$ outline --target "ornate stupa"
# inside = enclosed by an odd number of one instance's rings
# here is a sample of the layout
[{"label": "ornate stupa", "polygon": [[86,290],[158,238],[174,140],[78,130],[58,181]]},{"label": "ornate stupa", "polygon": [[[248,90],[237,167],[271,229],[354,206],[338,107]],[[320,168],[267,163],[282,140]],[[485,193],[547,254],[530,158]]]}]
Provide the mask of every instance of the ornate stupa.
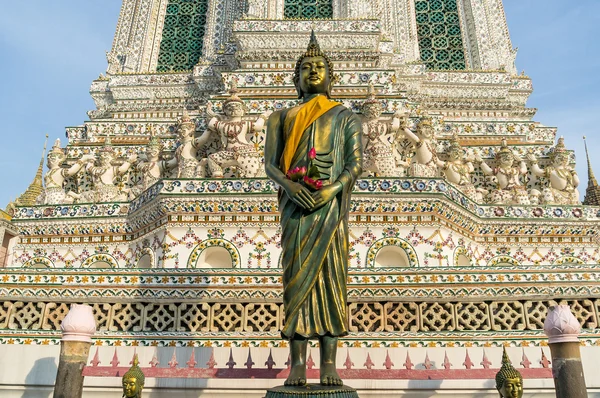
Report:
[{"label": "ornate stupa", "polygon": [[[373,170],[358,178],[349,214],[348,336],[339,341],[340,376],[360,392],[398,389],[473,397],[496,393],[492,381],[500,368],[503,346],[531,389],[549,395],[552,375],[543,327],[548,306],[567,303],[583,326],[581,340],[585,368],[596,369],[600,304],[600,210],[592,183],[584,204],[579,202],[573,152],[566,148],[553,158],[558,130],[537,120],[527,101],[533,89],[531,79],[518,73],[501,0],[306,0],[124,0],[106,70],[89,89],[96,106],[81,125],[67,128],[63,160],[44,175],[60,193],[38,204],[43,168],[28,193],[13,204],[9,217],[0,216],[0,296],[0,348],[10,371],[0,385],[15,396],[30,388],[52,391],[54,363],[45,359],[59,355],[60,324],[72,302],[92,305],[98,328],[87,367],[84,395],[98,391],[118,397],[121,379],[135,350],[145,376],[145,395],[183,397],[189,387],[202,396],[261,396],[287,372],[287,343],[279,337],[283,319],[277,186],[264,175],[264,141],[270,113],[299,104],[292,75],[313,29],[336,72],[331,97],[360,115],[365,102],[378,101],[377,113],[360,119]],[[319,349],[309,348],[309,380],[319,365]],[[589,376],[590,388],[600,388],[600,382]]]}]

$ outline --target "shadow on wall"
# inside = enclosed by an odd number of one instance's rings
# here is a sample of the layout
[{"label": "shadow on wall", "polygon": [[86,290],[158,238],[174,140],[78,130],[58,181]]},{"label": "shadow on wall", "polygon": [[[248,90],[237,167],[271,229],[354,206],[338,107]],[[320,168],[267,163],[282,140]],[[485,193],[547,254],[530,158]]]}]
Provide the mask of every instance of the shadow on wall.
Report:
[{"label": "shadow on wall", "polygon": [[427,390],[423,389],[423,382],[419,380],[409,380],[408,385],[408,391],[401,396],[404,398],[427,398],[432,397],[437,395],[437,391],[441,386],[443,380],[439,380],[433,381],[429,380],[427,386],[428,386]]},{"label": "shadow on wall", "polygon": [[52,396],[52,387],[54,384],[57,373],[56,357],[47,357],[36,360],[33,366],[25,378],[25,390],[21,398],[47,398]]}]

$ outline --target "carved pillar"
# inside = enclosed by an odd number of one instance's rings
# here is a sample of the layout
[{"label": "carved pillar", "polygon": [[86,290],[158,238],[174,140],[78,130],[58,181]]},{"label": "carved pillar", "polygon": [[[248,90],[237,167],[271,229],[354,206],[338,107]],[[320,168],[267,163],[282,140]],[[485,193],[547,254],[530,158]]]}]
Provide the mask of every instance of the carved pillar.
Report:
[{"label": "carved pillar", "polygon": [[493,44],[493,47],[497,56],[497,69],[503,68],[513,75],[517,75],[517,71],[515,63],[516,53],[512,46],[502,0],[486,0],[486,10],[488,14],[488,22],[489,30],[491,34],[490,38]]},{"label": "carved pillar", "polygon": [[544,332],[549,338],[549,345],[551,350],[552,360],[552,370],[557,398],[587,398],[587,393],[580,353],[580,346],[578,336],[581,330],[581,326],[570,310],[569,305],[560,305],[550,307],[544,326]]},{"label": "carved pillar", "polygon": [[61,329],[63,333],[59,363],[53,398],[77,398],[82,396],[84,377],[81,372],[87,361],[90,347],[92,343],[91,338],[96,330],[96,325],[91,306],[87,305],[83,305],[73,304],[69,312],[66,316],[61,324]]},{"label": "carved pillar", "polygon": [[169,0],[155,0],[152,10],[152,12],[148,28],[147,40],[144,47],[143,64],[142,70],[146,72],[152,72],[156,71],[162,38],[167,7]]},{"label": "carved pillar", "polygon": [[331,0],[332,2],[333,19],[341,19],[352,18],[352,16],[350,16],[349,5],[347,4],[347,0]]},{"label": "carved pillar", "polygon": [[284,17],[284,12],[285,0],[268,0],[267,18],[270,19],[283,19]]},{"label": "carved pillar", "polygon": [[414,0],[392,0],[387,12],[391,14],[389,31],[387,33],[391,34],[394,42],[394,52],[399,55],[397,57],[398,62],[403,63],[411,62],[420,60],[416,21],[416,16],[414,6]]}]

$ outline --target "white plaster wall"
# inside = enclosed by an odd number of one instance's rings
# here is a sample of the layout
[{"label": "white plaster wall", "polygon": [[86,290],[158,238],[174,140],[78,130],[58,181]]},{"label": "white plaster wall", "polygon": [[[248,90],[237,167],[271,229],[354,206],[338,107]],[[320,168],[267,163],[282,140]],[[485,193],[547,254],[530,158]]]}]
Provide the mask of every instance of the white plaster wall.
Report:
[{"label": "white plaster wall", "polygon": [[[0,397],[5,398],[19,398],[50,397],[58,366],[60,346],[0,345]],[[345,383],[358,389],[360,397],[384,397],[401,396],[405,398],[430,397],[498,398],[491,380],[349,380]],[[144,398],[234,397],[263,398],[265,389],[281,384],[283,380],[245,379],[241,380],[225,379],[161,379],[147,378]],[[589,398],[600,398],[600,380],[596,375],[600,360],[600,347],[581,347]],[[120,397],[120,378],[86,377],[83,398],[99,398]],[[411,358],[418,368],[425,354],[429,355],[431,361],[439,365],[447,352],[450,363],[459,364],[464,360],[464,348],[410,348]],[[554,396],[552,379],[525,380],[525,398],[550,398]],[[170,358],[174,348],[136,347],[141,363],[145,367],[155,353],[161,361]],[[99,347],[100,366],[108,366],[114,352],[115,347]],[[386,349],[368,349],[376,368],[380,368],[386,354]],[[120,364],[128,363],[134,351],[134,347],[118,347]],[[349,348],[353,363],[359,364],[366,356],[366,348]],[[270,351],[254,348],[251,353],[256,364],[264,363]],[[273,349],[273,356],[277,364],[287,360],[287,348]],[[247,348],[233,348],[238,369],[245,367],[238,358],[247,356]],[[513,363],[518,362],[522,354],[522,348],[512,347],[507,349]],[[501,353],[501,348],[486,348],[486,353],[495,365]],[[524,350],[532,361],[532,367],[541,367],[534,359],[540,347],[529,347]],[[215,350],[216,363],[226,363],[229,349]],[[185,362],[189,357],[191,349],[178,347],[178,362]],[[196,359],[200,366],[208,357],[208,350],[196,349]],[[471,348],[469,353],[474,362],[478,363],[483,349]],[[344,348],[338,351],[338,363],[343,362],[348,351]],[[312,348],[313,359],[318,363],[318,349]],[[90,358],[95,354],[96,347],[91,347]],[[408,350],[400,348],[400,357]],[[481,367],[476,363],[475,368]]]}]

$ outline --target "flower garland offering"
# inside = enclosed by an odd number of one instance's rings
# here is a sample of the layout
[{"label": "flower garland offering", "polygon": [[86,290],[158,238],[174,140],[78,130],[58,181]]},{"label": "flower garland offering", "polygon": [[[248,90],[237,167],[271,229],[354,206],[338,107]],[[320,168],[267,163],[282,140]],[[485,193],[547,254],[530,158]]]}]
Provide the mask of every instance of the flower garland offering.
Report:
[{"label": "flower garland offering", "polygon": [[294,182],[302,182],[306,186],[314,190],[320,190],[323,186],[323,182],[319,180],[320,174],[317,166],[313,164],[313,160],[316,159],[316,151],[314,147],[309,150],[308,155],[309,162],[308,167],[303,166],[299,166],[294,168],[287,171],[286,177]]}]

